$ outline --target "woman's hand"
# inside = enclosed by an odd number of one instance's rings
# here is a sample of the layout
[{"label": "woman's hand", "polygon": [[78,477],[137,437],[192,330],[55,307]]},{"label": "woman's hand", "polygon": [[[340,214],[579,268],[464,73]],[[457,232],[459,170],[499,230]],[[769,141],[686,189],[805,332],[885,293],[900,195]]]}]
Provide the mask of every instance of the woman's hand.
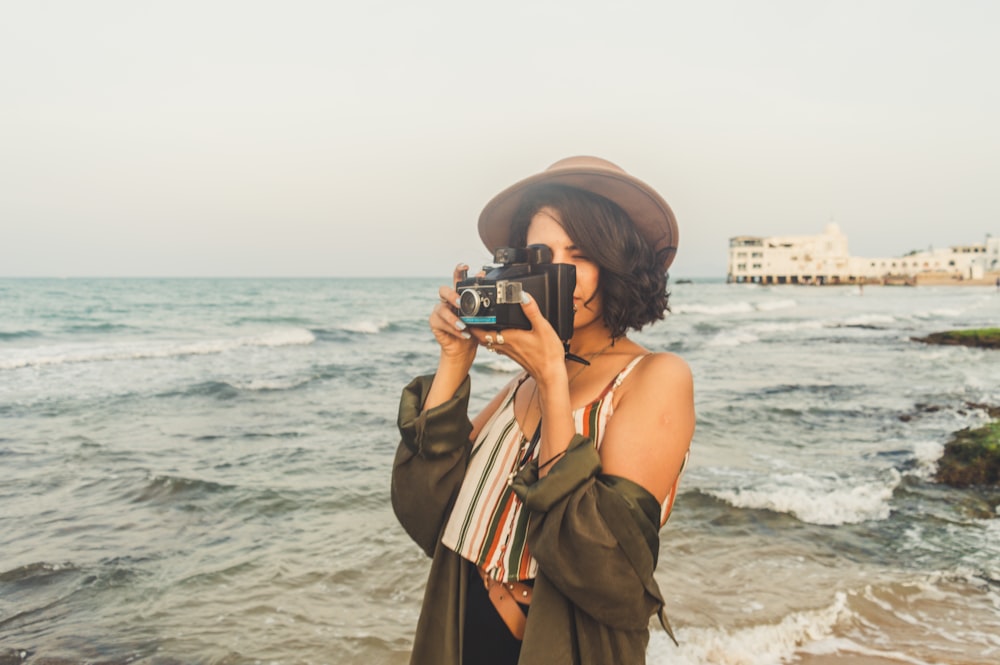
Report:
[{"label": "woman's hand", "polygon": [[457,314],[455,309],[458,305],[458,294],[453,286],[465,275],[469,267],[460,263],[453,272],[453,285],[439,287],[439,295],[440,301],[434,308],[429,319],[430,328],[441,348],[441,361],[452,361],[466,364],[470,366],[476,354],[478,342],[469,332],[466,325]]},{"label": "woman's hand", "polygon": [[439,290],[440,301],[434,308],[429,318],[429,325],[441,349],[437,371],[422,408],[429,409],[441,404],[450,399],[465,379],[474,361],[480,340],[475,337],[461,320],[454,309],[458,304],[458,295],[454,287],[466,274],[468,266],[460,263],[454,270],[452,287],[442,286]]},{"label": "woman's hand", "polygon": [[562,342],[550,323],[546,320],[534,298],[523,292],[521,308],[532,327],[532,330],[505,329],[499,332],[491,331],[491,336],[494,341],[491,347],[498,353],[509,357],[520,365],[542,386],[559,382],[560,377],[565,377],[565,350]]},{"label": "woman's hand", "polygon": [[[572,414],[564,345],[552,326],[544,317],[536,301],[525,293],[522,298],[522,308],[526,317],[532,326],[532,330],[503,330],[499,334],[505,343],[497,346],[495,341],[493,347],[497,352],[510,357],[527,371],[534,380],[540,413],[541,433],[539,460],[552,460],[563,454],[575,431]],[[539,466],[539,476],[544,477],[550,468]]]}]

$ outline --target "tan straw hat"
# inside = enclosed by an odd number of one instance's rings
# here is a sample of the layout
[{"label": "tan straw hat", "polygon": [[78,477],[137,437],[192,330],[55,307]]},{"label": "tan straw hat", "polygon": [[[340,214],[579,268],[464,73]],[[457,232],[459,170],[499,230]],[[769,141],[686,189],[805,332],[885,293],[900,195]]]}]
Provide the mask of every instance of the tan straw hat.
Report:
[{"label": "tan straw hat", "polygon": [[546,184],[560,184],[600,195],[618,205],[631,219],[639,232],[657,253],[665,250],[664,269],[668,268],[677,253],[678,229],[674,214],[664,199],[651,187],[607,160],[590,156],[576,156],[563,159],[553,164],[544,171],[524,179],[502,191],[486,204],[480,216],[478,227],[481,238],[491,252],[508,245],[513,218],[527,192],[535,186]]}]

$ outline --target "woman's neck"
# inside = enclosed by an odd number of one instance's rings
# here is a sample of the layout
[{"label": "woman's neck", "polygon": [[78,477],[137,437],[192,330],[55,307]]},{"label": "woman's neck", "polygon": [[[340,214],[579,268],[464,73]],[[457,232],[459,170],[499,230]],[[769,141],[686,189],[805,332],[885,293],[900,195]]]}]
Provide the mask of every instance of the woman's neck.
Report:
[{"label": "woman's neck", "polygon": [[589,355],[600,351],[608,346],[612,341],[612,337],[609,330],[605,326],[601,325],[599,326],[587,326],[583,328],[576,329],[570,343],[569,351],[574,355],[585,358]]}]

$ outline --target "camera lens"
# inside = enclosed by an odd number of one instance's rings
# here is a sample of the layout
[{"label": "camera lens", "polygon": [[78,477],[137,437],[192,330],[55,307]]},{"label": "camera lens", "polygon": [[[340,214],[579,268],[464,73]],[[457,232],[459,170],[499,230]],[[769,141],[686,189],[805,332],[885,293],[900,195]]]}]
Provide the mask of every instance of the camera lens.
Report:
[{"label": "camera lens", "polygon": [[480,311],[480,297],[477,291],[473,289],[466,289],[460,294],[459,307],[460,311],[463,316],[474,316]]}]

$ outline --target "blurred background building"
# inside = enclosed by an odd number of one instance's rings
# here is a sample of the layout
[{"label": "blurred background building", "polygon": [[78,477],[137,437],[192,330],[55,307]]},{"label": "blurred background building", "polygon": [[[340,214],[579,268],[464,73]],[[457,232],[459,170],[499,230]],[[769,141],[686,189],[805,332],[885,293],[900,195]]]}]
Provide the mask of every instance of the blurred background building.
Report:
[{"label": "blurred background building", "polygon": [[992,284],[1000,274],[1000,238],[987,235],[984,242],[923,251],[913,251],[898,257],[876,258],[853,257],[849,255],[847,238],[836,223],[826,225],[822,234],[809,236],[738,236],[730,238],[727,277],[728,282],[770,284],[854,284],[875,283],[886,284],[975,283]]}]

